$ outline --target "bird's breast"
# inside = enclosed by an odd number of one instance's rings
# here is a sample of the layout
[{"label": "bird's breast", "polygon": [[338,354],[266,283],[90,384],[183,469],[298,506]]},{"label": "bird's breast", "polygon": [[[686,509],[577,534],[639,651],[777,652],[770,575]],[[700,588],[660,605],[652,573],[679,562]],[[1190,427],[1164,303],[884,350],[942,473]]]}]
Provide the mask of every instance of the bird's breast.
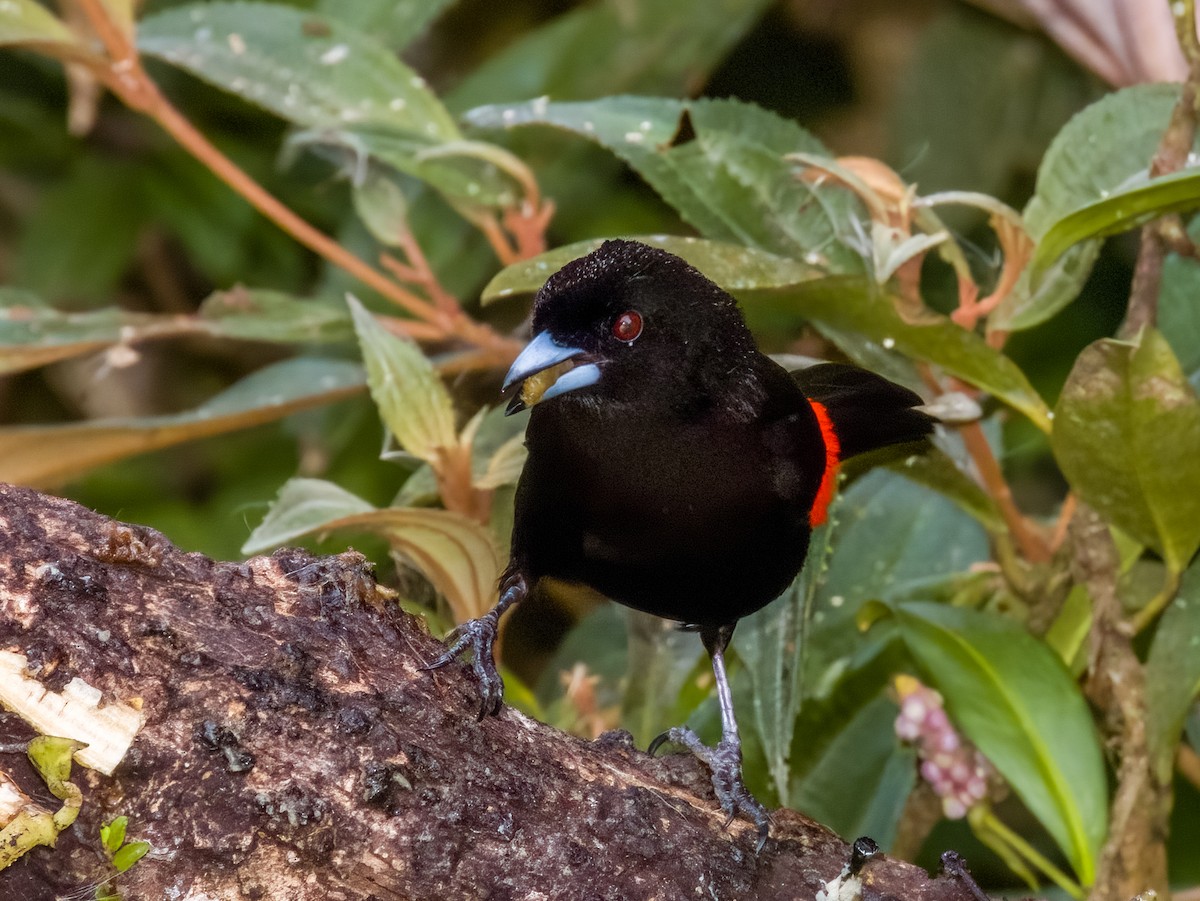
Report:
[{"label": "bird's breast", "polygon": [[695,622],[725,617],[726,605],[764,605],[785,587],[802,563],[808,537],[807,512],[802,495],[815,491],[814,477],[799,460],[773,452],[753,430],[712,423],[611,420],[589,423],[589,427],[534,417],[527,434],[529,457],[518,491],[513,557],[522,557],[534,573],[582,583],[622,603],[668,617]]}]

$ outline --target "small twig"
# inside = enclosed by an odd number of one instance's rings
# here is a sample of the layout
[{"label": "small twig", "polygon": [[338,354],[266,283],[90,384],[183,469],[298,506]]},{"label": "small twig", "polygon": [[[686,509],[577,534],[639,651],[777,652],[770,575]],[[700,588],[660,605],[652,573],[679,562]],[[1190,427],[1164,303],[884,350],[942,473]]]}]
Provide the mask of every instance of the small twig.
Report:
[{"label": "small twig", "polygon": [[1175,597],[1180,583],[1180,574],[1168,568],[1163,584],[1160,589],[1150,601],[1135,614],[1131,621],[1132,626],[1135,633],[1143,631]]},{"label": "small twig", "polygon": [[1065,497],[1049,543],[1049,549],[1052,556],[1061,548],[1067,537],[1071,520],[1077,508],[1078,500],[1074,493],[1070,492]]},{"label": "small twig", "polygon": [[483,234],[488,241],[500,263],[506,266],[518,262],[521,258],[518,252],[512,245],[500,224],[490,212],[481,215],[470,217],[472,222]]},{"label": "small twig", "polygon": [[[1182,0],[1171,5],[1182,51],[1189,64],[1189,75],[1182,87],[1180,97],[1173,110],[1171,118],[1149,167],[1151,178],[1180,170],[1186,166],[1195,138],[1197,123],[1197,86],[1200,82],[1200,45],[1196,33],[1195,0]],[[1156,322],[1163,264],[1169,249],[1157,223],[1142,229],[1139,253],[1135,267],[1126,316],[1118,332],[1118,336],[1129,340]]]},{"label": "small twig", "polygon": [[1172,215],[1163,218],[1157,225],[1159,235],[1169,251],[1180,256],[1200,261],[1200,249],[1191,239],[1183,225],[1181,218],[1177,215]]},{"label": "small twig", "polygon": [[1052,555],[1051,548],[1017,507],[1010,488],[983,432],[978,422],[960,426],[959,433],[984,485],[995,501],[1016,543],[1024,557],[1030,562],[1041,563],[1049,561]]},{"label": "small twig", "polygon": [[[336,265],[431,327],[422,336],[430,340],[458,339],[511,359],[519,349],[519,343],[504,337],[464,314],[455,302],[453,309],[444,302],[436,306],[402,287],[302,219],[260,185],[211,143],[168,101],[142,67],[134,46],[108,15],[101,0],[75,0],[106,49],[111,61],[93,64],[98,79],[131,108],[152,118],[203,165],[296,240]],[[410,334],[423,331],[412,325]]]},{"label": "small twig", "polygon": [[1158,783],[1151,766],[1146,725],[1146,696],[1145,671],[1132,645],[1132,631],[1125,619],[1118,590],[1120,559],[1107,523],[1088,504],[1080,502],[1070,530],[1071,566],[1074,582],[1085,587],[1092,601],[1093,620],[1089,636],[1088,668],[1083,690],[1100,713],[1099,720],[1117,766],[1116,788],[1110,801],[1108,838],[1101,853],[1091,899],[1131,897],[1148,888],[1164,891],[1167,884],[1165,847],[1160,836],[1166,835],[1170,796],[1169,787]]},{"label": "small twig", "polygon": [[513,237],[516,243],[516,252],[518,259],[527,259],[546,251],[546,242],[545,233],[555,210],[554,204],[548,200],[539,204],[534,200],[526,200],[519,206],[505,210],[503,216],[503,226]]},{"label": "small twig", "polygon": [[1196,789],[1200,790],[1200,755],[1190,746],[1186,744],[1181,744],[1176,757],[1176,767],[1179,773],[1191,783]]},{"label": "small twig", "polygon": [[423,287],[434,302],[436,307],[444,312],[460,314],[461,310],[457,299],[444,289],[428,261],[422,249],[412,233],[406,230],[399,238],[401,247],[419,284]]}]

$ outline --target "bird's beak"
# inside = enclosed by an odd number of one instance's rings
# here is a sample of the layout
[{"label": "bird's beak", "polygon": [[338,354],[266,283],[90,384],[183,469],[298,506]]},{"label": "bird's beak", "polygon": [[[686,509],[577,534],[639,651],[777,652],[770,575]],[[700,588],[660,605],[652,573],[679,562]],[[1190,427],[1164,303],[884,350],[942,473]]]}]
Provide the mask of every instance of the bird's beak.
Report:
[{"label": "bird's beak", "polygon": [[519,382],[523,382],[520,393],[510,402],[506,413],[511,414],[540,402],[595,383],[600,377],[600,368],[595,362],[581,363],[574,361],[586,352],[581,348],[563,345],[555,342],[548,332],[542,331],[530,342],[514,361],[504,380],[503,390],[507,390]]}]

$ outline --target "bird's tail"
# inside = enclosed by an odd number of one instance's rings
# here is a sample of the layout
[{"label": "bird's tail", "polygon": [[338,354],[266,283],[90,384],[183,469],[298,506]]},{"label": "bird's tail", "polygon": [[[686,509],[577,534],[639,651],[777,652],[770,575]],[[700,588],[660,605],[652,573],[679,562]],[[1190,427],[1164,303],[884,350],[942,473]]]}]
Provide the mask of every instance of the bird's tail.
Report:
[{"label": "bird's tail", "polygon": [[793,372],[792,377],[813,405],[826,445],[826,469],[810,518],[813,527],[824,522],[828,505],[832,497],[838,465],[846,459],[865,452],[893,445],[923,440],[933,431],[934,419],[916,408],[924,402],[919,395],[874,373],[846,364],[826,363]]}]

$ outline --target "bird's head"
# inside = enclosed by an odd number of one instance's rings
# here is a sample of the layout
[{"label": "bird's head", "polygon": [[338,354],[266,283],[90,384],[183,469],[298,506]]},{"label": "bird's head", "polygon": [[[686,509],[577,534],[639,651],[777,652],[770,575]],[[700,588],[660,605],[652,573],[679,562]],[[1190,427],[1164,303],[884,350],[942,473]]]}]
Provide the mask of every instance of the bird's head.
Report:
[{"label": "bird's head", "polygon": [[734,373],[755,350],[754,342],[732,297],[676,255],[636,242],[612,239],[590,254],[566,265],[549,279],[534,299],[533,338],[512,365],[503,384],[506,390],[520,383],[522,388],[509,405],[509,413],[567,394],[578,400],[632,401],[648,392],[669,392],[673,385],[704,389],[703,379]]}]

